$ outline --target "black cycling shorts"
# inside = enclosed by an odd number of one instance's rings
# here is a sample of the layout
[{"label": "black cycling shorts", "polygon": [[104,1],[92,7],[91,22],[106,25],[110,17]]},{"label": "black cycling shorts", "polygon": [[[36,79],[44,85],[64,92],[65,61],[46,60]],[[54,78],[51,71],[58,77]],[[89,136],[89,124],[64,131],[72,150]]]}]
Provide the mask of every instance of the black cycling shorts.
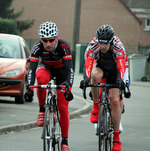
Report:
[{"label": "black cycling shorts", "polygon": [[116,84],[117,80],[121,79],[121,77],[120,73],[117,69],[117,68],[112,69],[114,70],[107,70],[104,68],[102,68],[104,67],[99,64],[97,64],[96,67],[100,68],[100,70],[101,68],[104,74],[103,78],[106,78],[106,83],[109,84]]}]

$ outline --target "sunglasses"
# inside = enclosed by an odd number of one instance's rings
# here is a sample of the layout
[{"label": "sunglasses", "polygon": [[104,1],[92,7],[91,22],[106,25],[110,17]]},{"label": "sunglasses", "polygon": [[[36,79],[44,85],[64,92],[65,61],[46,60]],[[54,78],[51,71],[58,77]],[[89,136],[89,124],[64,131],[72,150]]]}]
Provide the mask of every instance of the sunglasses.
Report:
[{"label": "sunglasses", "polygon": [[55,41],[55,39],[51,39],[47,40],[48,39],[42,39],[43,42],[47,43],[49,41],[51,43]]},{"label": "sunglasses", "polygon": [[111,42],[107,40],[99,40],[99,44],[103,44],[106,45]]}]

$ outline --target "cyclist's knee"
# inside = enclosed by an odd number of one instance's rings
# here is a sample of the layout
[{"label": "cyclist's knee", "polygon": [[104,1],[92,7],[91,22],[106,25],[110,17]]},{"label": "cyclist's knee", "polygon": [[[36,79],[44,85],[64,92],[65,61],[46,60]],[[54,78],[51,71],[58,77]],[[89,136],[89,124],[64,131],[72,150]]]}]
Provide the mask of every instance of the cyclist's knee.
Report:
[{"label": "cyclist's knee", "polygon": [[92,71],[91,75],[92,79],[92,83],[96,83],[94,84],[99,83],[103,76],[103,71],[99,68],[94,68]]},{"label": "cyclist's knee", "polygon": [[49,72],[49,71],[44,68],[40,69],[38,69],[36,75],[37,83],[40,84],[46,84],[50,81],[51,77],[50,73]]},{"label": "cyclist's knee", "polygon": [[112,110],[116,110],[120,109],[120,102],[119,98],[113,98],[115,99],[111,99],[111,102]]}]

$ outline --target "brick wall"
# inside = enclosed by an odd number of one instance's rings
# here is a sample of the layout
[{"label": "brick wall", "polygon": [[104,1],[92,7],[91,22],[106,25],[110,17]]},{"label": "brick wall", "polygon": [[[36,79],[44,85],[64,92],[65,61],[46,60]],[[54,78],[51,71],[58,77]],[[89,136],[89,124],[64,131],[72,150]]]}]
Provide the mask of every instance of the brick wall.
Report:
[{"label": "brick wall", "polygon": [[[80,33],[79,42],[82,43],[89,43],[95,35],[97,29],[100,25],[105,24],[111,24],[115,30],[115,34],[119,37],[125,46],[126,50],[128,54],[137,53],[137,51],[139,40],[140,25],[136,18],[130,13],[128,9],[124,7],[122,3],[118,0],[82,0],[81,7]],[[40,24],[45,21],[52,21],[56,23],[60,31],[59,34],[60,37],[65,39],[71,43],[72,41],[73,30],[74,14],[74,8],[75,0],[24,0],[13,0],[13,7],[18,12],[23,6],[25,10],[23,16],[19,19],[35,19],[35,23],[32,28],[23,32],[22,36],[25,38],[34,38],[32,39],[38,38],[38,29]]]}]

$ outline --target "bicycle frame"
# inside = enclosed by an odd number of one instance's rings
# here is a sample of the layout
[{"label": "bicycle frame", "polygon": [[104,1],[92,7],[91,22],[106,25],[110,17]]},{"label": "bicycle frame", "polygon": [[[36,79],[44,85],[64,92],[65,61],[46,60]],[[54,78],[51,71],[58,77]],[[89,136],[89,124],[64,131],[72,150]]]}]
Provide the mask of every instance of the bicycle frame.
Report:
[{"label": "bicycle frame", "polygon": [[109,150],[111,151],[111,148],[113,129],[111,114],[111,109],[110,100],[108,94],[108,89],[107,87],[103,87],[101,101],[99,105],[100,106],[99,109],[99,117],[97,127],[97,133],[99,141],[99,151],[109,151]]},{"label": "bicycle frame", "polygon": [[92,84],[86,85],[86,86],[83,90],[83,95],[85,99],[86,97],[86,87],[101,87],[103,88],[102,92],[101,101],[99,105],[99,117],[97,126],[96,133],[98,135],[99,145],[98,143],[99,151],[111,151],[112,141],[113,128],[112,123],[111,112],[111,108],[110,101],[108,93],[109,88],[116,87],[117,87],[117,85],[111,84],[105,84],[99,83],[97,84]]},{"label": "bicycle frame", "polygon": [[[44,151],[50,150],[51,151],[53,148],[53,151],[55,151],[57,149],[59,151],[60,149],[60,143],[61,135],[60,126],[59,115],[57,105],[57,100],[56,89],[53,90],[53,91],[50,89],[48,89],[47,100],[45,107],[45,115],[43,131],[42,135],[43,139],[43,147]],[[57,148],[55,148],[55,146],[57,143]],[[56,125],[57,123],[57,127],[56,129]]]},{"label": "bicycle frame", "polygon": [[[63,89],[65,89],[67,91],[69,90],[69,86],[67,85],[55,85],[55,81],[54,79],[54,84],[53,86],[50,82],[46,85],[36,85],[30,86],[31,89],[36,88],[43,88],[47,89],[47,97],[45,107],[45,112],[44,123],[42,135],[43,143],[43,150],[46,151],[60,151],[61,133],[60,122],[59,118],[59,114],[57,106],[57,92],[56,90],[60,88]],[[56,146],[57,144],[57,148]]]},{"label": "bicycle frame", "polygon": [[99,106],[99,117],[97,127],[96,134],[98,135],[99,141],[99,151],[111,151],[112,140],[113,128],[112,120],[111,115],[111,106],[109,97],[108,92],[109,89],[115,87],[120,89],[120,98],[124,92],[124,97],[129,98],[130,98],[131,94],[129,87],[129,85],[126,81],[126,84],[122,86],[122,85],[118,87],[118,85],[116,84],[105,84],[101,83],[95,84],[88,84],[84,83],[81,87],[83,88],[83,96],[85,100],[86,98],[86,87],[99,87],[103,88],[102,93],[101,101]]}]

